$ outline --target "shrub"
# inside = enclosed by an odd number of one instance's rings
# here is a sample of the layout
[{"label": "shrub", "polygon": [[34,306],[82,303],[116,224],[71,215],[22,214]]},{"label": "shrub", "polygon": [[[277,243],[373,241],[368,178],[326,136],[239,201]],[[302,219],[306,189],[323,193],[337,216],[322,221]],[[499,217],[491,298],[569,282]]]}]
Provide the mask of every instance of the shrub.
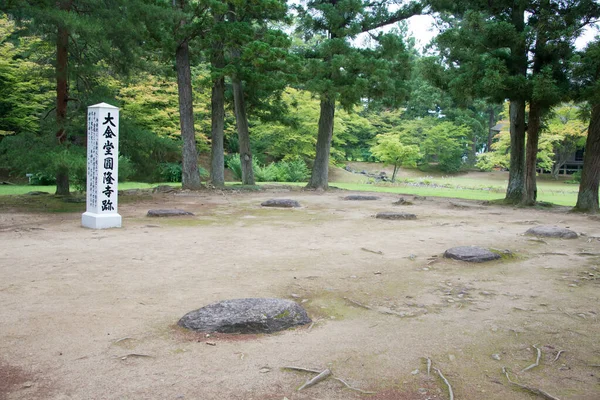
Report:
[{"label": "shrub", "polygon": [[230,169],[234,176],[236,180],[242,180],[242,176],[241,161],[238,153],[230,155],[226,161],[226,166]]},{"label": "shrub", "polygon": [[303,160],[299,158],[288,161],[280,161],[277,166],[279,171],[278,176],[278,181],[287,182],[300,182],[304,181],[308,178],[309,174],[308,168]]},{"label": "shrub", "polygon": [[160,163],[159,168],[160,177],[162,182],[181,182],[182,178],[182,166],[177,163]]},{"label": "shrub", "polygon": [[118,181],[123,182],[128,181],[130,177],[134,175],[135,171],[134,165],[130,158],[119,154],[118,175]]},{"label": "shrub", "polygon": [[279,170],[276,165],[277,164],[272,163],[262,166],[259,164],[257,160],[253,159],[253,169],[256,182],[272,182],[276,181],[279,174]]}]

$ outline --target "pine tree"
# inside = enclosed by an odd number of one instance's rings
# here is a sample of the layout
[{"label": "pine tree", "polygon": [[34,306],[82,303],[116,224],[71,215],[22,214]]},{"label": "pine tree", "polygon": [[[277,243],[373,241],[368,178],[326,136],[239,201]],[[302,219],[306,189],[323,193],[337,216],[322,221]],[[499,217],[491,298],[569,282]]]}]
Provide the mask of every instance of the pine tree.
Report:
[{"label": "pine tree", "polygon": [[[134,63],[137,36],[135,35],[137,24],[132,16],[130,3],[123,0],[112,0],[99,3],[93,0],[5,0],[0,5],[0,10],[15,18],[21,26],[26,27],[20,34],[36,33],[55,46],[55,68],[56,102],[55,110],[56,120],[54,133],[56,144],[68,151],[72,140],[72,133],[68,131],[70,117],[68,103],[77,100],[70,95],[76,85],[79,92],[93,90],[91,83],[99,76],[99,67],[109,65],[115,73],[125,71],[128,65]],[[69,172],[70,168],[69,163],[56,162],[57,195],[70,195]]]},{"label": "pine tree", "polygon": [[577,64],[576,72],[577,84],[580,89],[578,98],[587,100],[591,109],[590,119],[587,138],[585,147],[584,162],[577,202],[575,208],[578,211],[597,213],[599,209],[600,154],[600,37],[597,37],[595,41],[588,45]]},{"label": "pine tree", "polygon": [[391,13],[386,2],[379,2],[344,0],[314,0],[307,3],[306,8],[298,7],[300,22],[300,28],[308,39],[315,34],[324,39],[313,48],[306,49],[303,55],[306,59],[304,86],[320,98],[320,109],[316,153],[308,188],[325,190],[328,186],[328,170],[336,103],[347,109],[360,102],[363,97],[371,98],[382,95],[382,91],[395,91],[407,75],[406,67],[405,46],[396,35],[390,34],[373,35],[377,43],[376,49],[357,49],[351,42],[358,34],[372,31],[378,28],[398,22],[418,14],[422,11],[422,5],[418,2],[412,2]]}]

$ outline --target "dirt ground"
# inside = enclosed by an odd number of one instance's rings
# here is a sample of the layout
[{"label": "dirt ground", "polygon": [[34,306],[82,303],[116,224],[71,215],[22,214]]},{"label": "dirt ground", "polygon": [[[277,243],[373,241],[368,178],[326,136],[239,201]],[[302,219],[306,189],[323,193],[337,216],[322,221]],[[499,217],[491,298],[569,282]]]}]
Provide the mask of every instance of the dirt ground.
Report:
[{"label": "dirt ground", "polygon": [[[356,202],[341,200],[351,192],[333,191],[318,193],[273,188],[262,192],[181,192],[151,195],[121,205],[122,229],[91,230],[80,227],[81,213],[33,214],[3,209],[0,216],[0,399],[269,399],[449,399],[447,386],[433,368],[439,369],[450,383],[456,399],[532,399],[537,397],[508,383],[501,367],[509,368],[511,380],[544,391],[560,399],[600,399],[600,327],[598,322],[600,289],[600,221],[594,217],[568,213],[566,209],[532,210],[445,199],[403,197],[413,205],[393,206],[399,195],[379,194],[381,200]],[[308,310],[314,324],[270,335],[209,335],[188,333],[175,326],[178,319],[189,311],[219,300],[244,297],[279,297],[297,300]],[[444,250],[459,245],[474,245],[513,252],[500,260],[482,264],[470,264],[442,258]],[[295,390],[313,374],[284,370],[287,365],[321,370],[329,368],[352,387],[377,393],[366,394],[346,388],[340,381],[330,379],[299,392]],[[568,227],[582,235],[576,240],[536,239],[522,234],[538,223]],[[192,218],[146,218],[148,209],[179,208],[196,213]],[[272,198],[294,198],[304,206],[298,209],[261,209],[260,202]],[[388,221],[373,218],[378,211],[407,211],[418,215],[415,221]],[[537,360],[537,348],[542,352],[539,366],[523,371]],[[428,375],[427,358],[433,363]]]}]

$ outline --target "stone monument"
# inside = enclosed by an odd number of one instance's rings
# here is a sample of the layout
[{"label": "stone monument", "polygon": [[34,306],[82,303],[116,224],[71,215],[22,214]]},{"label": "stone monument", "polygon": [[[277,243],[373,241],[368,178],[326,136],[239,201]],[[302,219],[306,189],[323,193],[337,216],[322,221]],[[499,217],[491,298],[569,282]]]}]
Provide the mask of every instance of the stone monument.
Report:
[{"label": "stone monument", "polygon": [[86,211],[82,216],[82,225],[87,228],[98,229],[121,227],[122,219],[117,211],[118,199],[118,149],[119,127],[119,108],[105,103],[88,106],[87,127],[87,178]]}]

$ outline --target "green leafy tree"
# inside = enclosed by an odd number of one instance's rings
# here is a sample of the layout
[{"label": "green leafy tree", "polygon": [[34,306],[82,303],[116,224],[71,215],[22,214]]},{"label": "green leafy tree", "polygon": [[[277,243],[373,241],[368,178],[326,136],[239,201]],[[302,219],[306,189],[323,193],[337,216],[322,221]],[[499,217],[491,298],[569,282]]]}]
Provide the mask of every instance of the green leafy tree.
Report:
[{"label": "green leafy tree", "polygon": [[[362,98],[372,98],[383,97],[384,93],[398,91],[405,81],[408,67],[404,43],[396,34],[380,34],[374,37],[376,45],[369,49],[358,49],[352,45],[352,41],[360,32],[369,32],[386,25],[395,23],[421,12],[422,4],[414,2],[391,11],[386,2],[377,2],[346,0],[314,0],[306,2],[306,7],[297,7],[300,22],[299,28],[308,40],[313,36],[318,36],[323,39],[313,47],[303,49],[303,55],[306,60],[304,80],[305,88],[319,97],[320,105],[316,153],[310,180],[307,187],[315,189],[327,189],[329,160],[335,117],[336,103],[347,109],[360,102]],[[388,100],[395,97],[387,95]]]},{"label": "green leafy tree", "polygon": [[416,166],[416,162],[420,155],[419,147],[415,145],[406,145],[401,142],[399,135],[392,133],[388,133],[386,134],[381,134],[376,137],[377,144],[371,147],[371,151],[375,157],[376,157],[386,165],[393,165],[394,167],[393,173],[391,181],[395,182],[397,172],[402,165]]},{"label": "green leafy tree", "polygon": [[558,107],[555,107],[544,121],[538,151],[537,162],[537,166],[546,170],[550,170],[553,177],[557,180],[560,170],[576,150],[585,145],[587,127],[582,119],[580,118],[581,108],[571,104],[565,104]]},{"label": "green leafy tree", "polygon": [[[101,80],[112,73],[124,72],[135,61],[134,52],[139,48],[136,34],[137,20],[132,14],[131,2],[120,0],[113,0],[99,3],[92,0],[5,0],[0,5],[0,10],[15,18],[24,29],[17,32],[18,35],[37,34],[55,47],[54,58],[54,76],[56,91],[56,99],[54,127],[51,131],[55,138],[55,144],[61,148],[47,153],[62,154],[72,152],[73,158],[79,154],[77,132],[69,127],[76,117],[84,127],[83,119],[69,111],[68,103],[79,103],[92,98],[91,94],[101,85]],[[56,172],[57,194],[66,195],[70,194],[69,181],[71,162],[60,162],[71,157],[58,157],[55,164]]]},{"label": "green leafy tree", "polygon": [[[447,29],[438,37],[442,58],[445,62],[445,84],[458,95],[487,98],[494,101],[510,99],[511,158],[509,180],[506,196],[506,202],[532,204],[535,200],[535,167],[541,117],[553,105],[560,101],[567,75],[565,66],[571,50],[571,44],[584,25],[597,16],[598,5],[590,0],[550,1],[497,1],[492,3],[476,0],[460,2],[434,1],[435,8],[453,13],[443,19]],[[525,166],[525,102],[530,102],[528,130],[529,138],[528,158],[530,162]]]},{"label": "green leafy tree", "polygon": [[442,171],[451,173],[460,171],[463,160],[462,160],[468,151],[468,134],[469,130],[464,126],[459,126],[449,121],[445,121],[436,124],[424,132],[425,136],[421,146],[420,146],[425,156],[426,160],[432,160],[437,159],[439,167]]},{"label": "green leafy tree", "polygon": [[40,128],[40,121],[44,108],[53,99],[49,91],[52,89],[42,73],[50,69],[50,65],[42,66],[35,63],[29,56],[42,41],[38,38],[21,36],[14,44],[10,39],[16,32],[17,26],[4,15],[0,15],[0,140],[2,136],[19,134],[23,132],[37,133]]},{"label": "green leafy tree", "polygon": [[267,107],[270,99],[278,100],[281,93],[288,83],[285,77],[285,67],[287,52],[290,42],[284,33],[273,27],[273,23],[285,19],[287,11],[286,2],[279,0],[266,0],[262,1],[235,1],[229,3],[229,10],[225,19],[228,34],[226,46],[231,58],[231,79],[239,149],[242,169],[242,184],[254,185],[252,154],[250,146],[250,133],[248,114],[253,112],[260,117]]}]

